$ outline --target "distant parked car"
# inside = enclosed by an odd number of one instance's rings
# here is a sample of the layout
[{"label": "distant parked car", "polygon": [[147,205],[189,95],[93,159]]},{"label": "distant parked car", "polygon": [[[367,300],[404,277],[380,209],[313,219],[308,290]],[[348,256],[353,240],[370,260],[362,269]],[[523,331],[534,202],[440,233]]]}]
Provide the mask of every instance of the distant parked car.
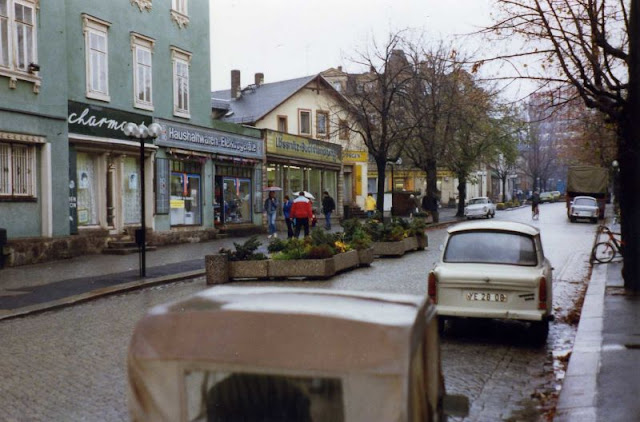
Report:
[{"label": "distant parked car", "polygon": [[578,196],[570,203],[569,214],[569,218],[571,222],[575,222],[579,218],[585,218],[589,219],[592,223],[597,223],[599,214],[599,209],[597,200],[595,198],[587,196]]},{"label": "distant parked car", "polygon": [[555,201],[559,200],[562,196],[562,193],[559,191],[552,191],[550,192],[552,196],[554,201]]},{"label": "distant parked car", "polygon": [[554,197],[551,192],[543,192],[539,194],[540,199],[540,203],[551,202],[555,201],[554,200]]},{"label": "distant parked car", "polygon": [[489,198],[485,197],[477,197],[471,199],[468,201],[464,211],[464,214],[467,219],[482,217],[489,218],[495,217],[496,206]]},{"label": "distant parked car", "polygon": [[463,222],[449,228],[442,256],[428,276],[428,295],[437,305],[437,311],[440,318],[440,329],[444,331],[444,321],[459,318],[476,318],[517,320],[530,322],[535,342],[544,343],[548,335],[548,322],[552,320],[552,266],[543,253],[539,229],[526,224],[504,221]]}]

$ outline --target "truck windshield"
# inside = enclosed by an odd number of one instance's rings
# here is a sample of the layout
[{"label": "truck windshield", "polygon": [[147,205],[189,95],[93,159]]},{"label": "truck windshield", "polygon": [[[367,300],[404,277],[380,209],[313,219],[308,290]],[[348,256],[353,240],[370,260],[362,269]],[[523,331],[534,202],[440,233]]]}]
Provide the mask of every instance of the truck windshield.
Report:
[{"label": "truck windshield", "polygon": [[530,236],[519,233],[494,231],[469,231],[454,233],[449,239],[444,254],[443,262],[460,263],[477,263],[500,264],[528,266],[537,266],[537,258],[534,239]]}]

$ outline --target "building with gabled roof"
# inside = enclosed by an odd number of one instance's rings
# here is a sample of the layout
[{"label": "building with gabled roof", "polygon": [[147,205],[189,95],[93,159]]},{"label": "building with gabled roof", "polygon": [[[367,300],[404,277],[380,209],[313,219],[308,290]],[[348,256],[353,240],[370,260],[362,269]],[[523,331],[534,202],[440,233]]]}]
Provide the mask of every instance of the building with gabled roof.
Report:
[{"label": "building with gabled roof", "polygon": [[235,70],[231,72],[231,89],[212,92],[212,109],[214,117],[223,121],[251,126],[263,130],[266,149],[265,182],[267,186],[282,187],[281,197],[303,190],[310,192],[317,198],[314,207],[320,212],[319,202],[323,192],[327,191],[336,201],[338,215],[343,214],[343,205],[363,206],[366,195],[367,150],[348,128],[347,100],[320,74],[271,83],[264,83],[264,74],[256,73],[252,84],[241,89],[239,71]]}]

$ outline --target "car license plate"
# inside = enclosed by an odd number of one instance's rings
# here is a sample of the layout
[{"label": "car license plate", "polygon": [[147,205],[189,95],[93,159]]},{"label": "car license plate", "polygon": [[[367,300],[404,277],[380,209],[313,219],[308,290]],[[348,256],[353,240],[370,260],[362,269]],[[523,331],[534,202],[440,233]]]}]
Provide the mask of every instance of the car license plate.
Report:
[{"label": "car license plate", "polygon": [[465,293],[467,301],[476,301],[499,302],[507,302],[507,295],[503,293],[476,292],[467,292]]}]

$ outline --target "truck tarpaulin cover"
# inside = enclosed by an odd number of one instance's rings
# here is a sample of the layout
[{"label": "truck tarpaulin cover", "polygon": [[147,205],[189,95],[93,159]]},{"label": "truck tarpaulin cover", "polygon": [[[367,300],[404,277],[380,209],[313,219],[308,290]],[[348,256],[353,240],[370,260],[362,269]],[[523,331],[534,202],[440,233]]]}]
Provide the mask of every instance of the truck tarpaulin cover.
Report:
[{"label": "truck tarpaulin cover", "polygon": [[608,184],[608,176],[606,168],[587,166],[571,166],[569,168],[567,182],[567,192],[571,192],[585,194],[592,193],[590,194],[606,193]]}]

